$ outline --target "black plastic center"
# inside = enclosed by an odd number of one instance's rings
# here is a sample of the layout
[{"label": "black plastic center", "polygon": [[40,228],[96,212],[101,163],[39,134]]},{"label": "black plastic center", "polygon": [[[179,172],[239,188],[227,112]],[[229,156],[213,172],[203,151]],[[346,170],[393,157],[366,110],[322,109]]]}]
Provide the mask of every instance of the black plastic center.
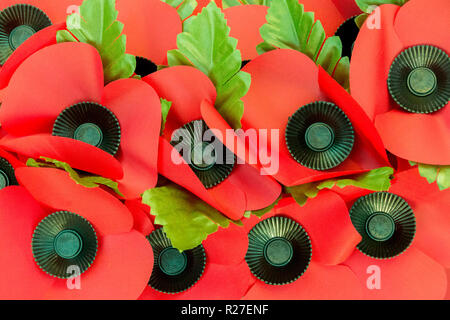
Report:
[{"label": "black plastic center", "polygon": [[180,252],[175,248],[171,247],[163,250],[160,254],[158,258],[158,263],[161,270],[167,275],[171,276],[175,276],[180,274],[186,269],[187,263],[187,258],[185,252]]}]

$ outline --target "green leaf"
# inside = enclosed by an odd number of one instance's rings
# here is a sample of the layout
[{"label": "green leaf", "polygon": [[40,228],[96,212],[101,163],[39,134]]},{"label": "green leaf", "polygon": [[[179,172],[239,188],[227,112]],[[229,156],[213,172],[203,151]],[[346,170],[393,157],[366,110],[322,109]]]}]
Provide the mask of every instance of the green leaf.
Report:
[{"label": "green leaf", "polygon": [[361,10],[362,11],[366,13],[370,13],[376,5],[377,6],[385,4],[393,4],[401,6],[407,2],[409,1],[407,0],[355,0],[356,3]]},{"label": "green leaf", "polygon": [[130,78],[133,74],[136,67],[136,58],[132,55],[126,54],[126,36],[122,34],[123,28],[123,24],[117,21],[118,12],[115,8],[115,0],[85,0],[80,7],[80,14],[76,13],[69,15],[66,22],[68,30],[57,31],[57,42],[81,42],[89,44],[95,47],[100,54],[103,65],[105,84],[122,78]]},{"label": "green leaf", "polygon": [[285,191],[290,194],[296,201],[301,206],[305,205],[308,199],[316,197],[321,189],[330,189],[336,186],[340,188],[344,188],[348,186],[353,186],[374,191],[388,191],[391,185],[390,181],[394,171],[392,167],[383,167],[381,168],[375,169],[363,174],[353,175],[348,178],[342,179],[331,179],[321,182],[314,182],[292,187],[285,187]]},{"label": "green leaf", "polygon": [[224,9],[235,6],[244,5],[261,5],[270,6],[272,0],[227,0],[223,0],[222,3],[222,5]]},{"label": "green leaf", "polygon": [[37,167],[56,168],[65,170],[74,181],[78,184],[88,188],[96,188],[101,186],[105,186],[113,190],[119,195],[123,197],[123,194],[119,190],[118,183],[110,179],[105,178],[100,176],[82,176],[77,172],[68,164],[64,162],[45,157],[38,158],[43,161],[37,161],[31,158],[27,161],[26,165],[30,167]]},{"label": "green leaf", "polygon": [[[261,218],[267,213],[271,211],[278,203],[282,198],[281,195],[274,203],[267,207],[259,210],[251,211],[250,213],[257,216],[257,217]],[[249,217],[248,215],[247,218]]]},{"label": "green leaf", "polygon": [[142,197],[142,202],[151,207],[151,214],[156,216],[155,223],[163,226],[165,232],[172,243],[172,245],[181,251],[192,249],[199,245],[211,234],[217,231],[219,226],[224,228],[228,227],[231,221],[214,208],[209,205],[194,195],[178,186],[172,184],[161,187],[158,187],[145,191]]},{"label": "green leaf", "polygon": [[411,166],[418,165],[418,169],[420,176],[426,178],[427,182],[431,184],[432,183],[436,182],[440,190],[444,190],[450,187],[450,166],[444,166],[424,164],[415,162],[409,161]]},{"label": "green leaf", "polygon": [[361,29],[362,26],[368,17],[370,15],[366,13],[361,13],[363,14],[358,15],[354,20],[359,29]]},{"label": "green leaf", "polygon": [[241,119],[243,115],[244,109],[243,103],[241,99],[248,91],[250,84],[250,75],[244,72],[240,71],[241,65],[241,56],[240,51],[236,49],[237,43],[236,39],[229,37],[230,28],[227,26],[227,22],[222,12],[213,1],[209,5],[202,10],[199,14],[188,19],[184,23],[183,32],[177,36],[177,43],[178,49],[169,51],[168,54],[168,60],[169,66],[182,65],[193,66],[207,75],[216,87],[217,97],[215,106],[218,111],[231,126],[236,129],[241,127]]},{"label": "green leaf", "polygon": [[197,1],[195,0],[161,0],[161,1],[166,3],[176,9],[181,19],[183,20],[190,16],[193,12],[197,6]]},{"label": "green leaf", "polygon": [[304,7],[296,0],[272,0],[266,18],[266,22],[260,29],[260,34],[264,41],[256,47],[259,54],[278,48],[297,50],[309,56],[316,64],[320,65],[341,84],[347,90],[349,85],[348,81],[349,67],[348,59],[341,59],[342,55],[342,44],[339,37],[333,37],[327,38],[323,26],[319,20],[315,20],[313,12],[304,12]]},{"label": "green leaf", "polygon": [[163,132],[167,118],[168,113],[172,105],[172,102],[164,99],[162,98],[160,98],[161,106],[162,121],[161,128],[161,133]]}]

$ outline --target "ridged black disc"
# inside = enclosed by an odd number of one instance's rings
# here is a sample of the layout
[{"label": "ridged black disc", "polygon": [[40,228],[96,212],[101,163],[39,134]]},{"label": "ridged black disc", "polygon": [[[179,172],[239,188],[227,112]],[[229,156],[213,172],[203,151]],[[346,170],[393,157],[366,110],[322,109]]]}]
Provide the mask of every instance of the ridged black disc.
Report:
[{"label": "ridged black disc", "polygon": [[42,270],[55,277],[64,279],[69,278],[72,274],[67,270],[71,266],[78,266],[81,273],[85,272],[92,264],[96,257],[98,244],[95,230],[87,220],[76,214],[66,211],[58,211],[44,218],[37,226],[34,232],[32,242],[32,250],[35,261]]},{"label": "ridged black disc", "polygon": [[18,185],[18,183],[15,176],[14,169],[10,163],[5,159],[0,157],[0,189],[2,189],[6,187],[14,185]]},{"label": "ridged black disc", "polygon": [[148,284],[154,289],[161,292],[171,294],[182,292],[193,286],[202,276],[206,263],[205,251],[202,245],[190,250],[184,251],[180,253],[177,249],[172,247],[171,241],[167,237],[162,229],[157,229],[147,237],[153,249],[154,257],[154,268]]},{"label": "ridged black disc", "polygon": [[208,136],[207,132],[209,129],[203,120],[195,120],[185,125],[174,133],[171,143],[180,153],[206,188],[211,188],[219,184],[227,178],[231,173],[236,162],[236,156],[228,149],[214,136]]},{"label": "ridged black disc", "polygon": [[53,135],[58,136],[71,138],[82,141],[95,146],[113,155],[117,153],[120,144],[121,134],[121,130],[119,122],[115,115],[107,108],[99,104],[91,102],[83,102],[74,105],[63,110],[54,123],[53,131]]},{"label": "ridged black disc", "polygon": [[360,30],[355,21],[356,16],[353,16],[342,23],[339,27],[335,33],[335,36],[337,36],[341,39],[342,45],[342,56],[347,56],[350,60],[352,54],[354,43],[355,42]]},{"label": "ridged black disc", "polygon": [[302,226],[293,220],[285,217],[275,216],[264,220],[255,225],[249,233],[249,247],[245,259],[251,271],[257,278],[266,283],[272,285],[281,285],[293,282],[299,278],[307,269],[311,260],[312,248],[309,236]]},{"label": "ridged black disc", "polygon": [[35,33],[51,25],[51,21],[45,13],[36,7],[26,4],[18,4],[6,8],[0,12],[0,64],[4,64],[9,57],[21,44]]},{"label": "ridged black disc", "polygon": [[290,153],[295,160],[304,166],[316,170],[326,170],[334,168],[343,162],[350,154],[352,150],[354,142],[354,133],[352,125],[349,119],[341,109],[333,103],[321,101],[317,101],[301,107],[290,117],[286,128],[285,137],[287,147]]},{"label": "ridged black disc", "polygon": [[436,47],[428,45],[417,45],[409,48],[401,52],[395,59],[391,66],[387,82],[388,88],[391,96],[399,106],[408,111],[414,113],[431,113],[437,111],[442,108],[449,102],[450,96],[450,58],[446,52]]},{"label": "ridged black disc", "polygon": [[144,77],[148,75],[157,71],[157,65],[150,60],[142,57],[137,56],[136,59],[136,66],[135,73],[140,76]]},{"label": "ridged black disc", "polygon": [[414,239],[416,227],[415,217],[413,211],[407,202],[399,196],[388,192],[375,192],[360,198],[355,202],[350,211],[351,220],[355,228],[362,236],[362,240],[357,247],[361,252],[371,257],[378,259],[386,259],[394,257],[404,252],[410,245]]}]

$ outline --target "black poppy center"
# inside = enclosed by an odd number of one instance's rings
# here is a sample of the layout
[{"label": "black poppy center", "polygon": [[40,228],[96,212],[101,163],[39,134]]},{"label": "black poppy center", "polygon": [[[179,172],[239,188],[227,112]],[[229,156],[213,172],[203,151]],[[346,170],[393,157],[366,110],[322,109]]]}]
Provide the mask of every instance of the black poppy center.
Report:
[{"label": "black poppy center", "polygon": [[2,189],[8,186],[9,186],[9,180],[8,176],[4,171],[0,170],[0,189]]},{"label": "black poppy center", "polygon": [[5,159],[0,157],[0,189],[2,189],[9,186],[18,184],[15,176],[14,169],[10,163]]},{"label": "black poppy center", "polygon": [[216,164],[217,158],[215,150],[214,145],[206,142],[201,142],[194,145],[191,152],[191,162],[193,167],[198,170],[209,170]]},{"label": "black poppy center", "polygon": [[283,238],[277,237],[278,238],[273,238],[266,243],[264,247],[264,256],[269,264],[276,267],[281,267],[287,265],[291,261],[293,254],[293,248],[290,242]]},{"label": "black poppy center", "polygon": [[79,233],[73,230],[64,230],[59,232],[54,241],[54,248],[57,254],[61,257],[66,259],[70,259],[74,258],[79,255],[81,251],[83,246],[83,242],[82,238]]},{"label": "black poppy center", "polygon": [[378,241],[385,241],[391,238],[394,233],[395,229],[395,223],[392,217],[385,213],[380,212],[376,212],[367,219],[366,224],[366,230],[368,234],[373,240]]},{"label": "black poppy center", "polygon": [[171,276],[175,276],[180,274],[186,270],[187,264],[187,257],[184,252],[180,252],[175,248],[165,248],[160,254],[158,258],[158,264],[161,270],[167,275]]},{"label": "black poppy center", "polygon": [[97,147],[100,145],[103,140],[103,135],[102,131],[98,125],[91,123],[84,123],[77,127],[77,128],[74,133],[74,139],[90,144]]},{"label": "black poppy center", "polygon": [[35,30],[31,27],[27,25],[22,25],[13,29],[9,37],[9,42],[12,49],[15,50],[24,42],[29,38],[35,33]]},{"label": "black poppy center", "polygon": [[307,128],[305,135],[305,141],[309,148],[313,150],[318,152],[327,150],[333,145],[334,139],[334,130],[327,124],[320,122],[316,122],[318,123],[314,123]]},{"label": "black poppy center", "polygon": [[135,73],[140,76],[144,77],[157,71],[157,65],[150,60],[142,57],[136,57],[136,66]]},{"label": "black poppy center", "polygon": [[437,86],[437,79],[435,73],[431,69],[424,67],[419,67],[414,69],[408,74],[407,81],[408,88],[410,92],[417,96],[425,96],[429,95],[434,92]]}]

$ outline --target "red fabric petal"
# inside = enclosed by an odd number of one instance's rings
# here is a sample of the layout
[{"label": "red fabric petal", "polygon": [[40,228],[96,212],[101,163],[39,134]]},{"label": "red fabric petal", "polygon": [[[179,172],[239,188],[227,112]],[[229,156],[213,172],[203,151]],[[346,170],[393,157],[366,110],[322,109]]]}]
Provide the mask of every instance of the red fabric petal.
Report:
[{"label": "red fabric petal", "polygon": [[37,225],[47,214],[23,187],[12,186],[5,188],[0,191],[0,205],[2,209],[0,213],[0,236],[2,240],[0,242],[0,259],[3,263],[0,275],[0,299],[42,299],[43,292],[52,284],[53,278],[41,271],[34,261],[31,249],[31,243],[34,230]]},{"label": "red fabric petal", "polygon": [[[445,295],[447,288],[447,279],[445,269],[435,261],[416,248],[412,247],[399,256],[388,260],[377,260],[368,257],[356,250],[354,253],[344,264],[351,268],[359,279],[364,289],[364,299],[399,299],[403,300],[430,299],[442,299]],[[371,284],[375,275],[368,267],[373,266],[379,267],[380,273],[380,289],[369,289],[367,284]]]},{"label": "red fabric petal", "polygon": [[354,0],[332,0],[333,3],[340,12],[342,16],[346,19],[347,19],[353,16],[358,15],[362,13],[361,11]]},{"label": "red fabric petal", "polygon": [[305,11],[310,11],[314,12],[316,20],[320,20],[322,24],[327,35],[330,36],[334,34],[340,25],[344,22],[345,18],[339,11],[334,4],[332,0],[322,0],[318,1],[314,0],[301,0],[300,3],[304,5]]},{"label": "red fabric petal", "polygon": [[133,222],[132,215],[120,201],[112,195],[100,188],[89,188],[76,184],[65,171],[48,168],[36,168],[25,167],[16,169],[16,176],[20,184],[24,186],[33,196],[39,202],[55,210],[66,210],[81,215],[91,222],[98,232],[102,235],[127,232],[131,229]]},{"label": "red fabric petal", "polygon": [[392,107],[394,103],[390,97],[387,86],[387,78],[390,67],[394,59],[404,48],[404,46],[394,30],[394,20],[396,15],[399,11],[400,7],[395,5],[382,5],[374,14],[379,11],[379,15],[380,28],[374,28],[370,29],[367,23],[363,25],[355,42],[352,57],[350,72],[350,84],[352,96],[356,99],[372,121],[378,114],[386,112]]},{"label": "red fabric petal", "polygon": [[120,183],[120,189],[127,199],[138,198],[146,190],[155,186],[158,178],[157,169],[157,153],[161,122],[161,108],[159,99],[155,91],[148,85],[141,81],[133,79],[123,79],[111,83],[105,87],[103,103],[115,114],[119,121],[121,128],[121,141],[119,150],[116,157],[120,162],[123,168],[124,176]]},{"label": "red fabric petal", "polygon": [[256,50],[256,46],[263,41],[262,37],[260,35],[259,30],[262,25],[266,23],[267,6],[257,5],[243,5],[241,6],[236,6],[228,8],[223,11],[228,25],[230,28],[230,36],[238,40],[237,50],[238,48],[241,52],[242,61],[254,59],[258,54]]},{"label": "red fabric petal", "polygon": [[39,50],[48,46],[56,44],[56,35],[57,31],[65,28],[66,27],[65,23],[61,23],[41,30],[28,39],[14,51],[4,64],[0,70],[0,89],[5,88],[8,84],[12,76],[16,70],[26,59]]},{"label": "red fabric petal", "polygon": [[18,138],[10,138],[0,140],[0,146],[9,151],[17,153],[27,158],[38,158],[42,156],[68,163],[73,168],[81,170],[115,180],[123,178],[123,172],[120,163],[114,157],[100,149],[86,143],[76,140],[68,138],[52,136],[49,134],[39,134],[30,136]]},{"label": "red fabric petal", "polygon": [[445,300],[450,300],[450,269],[448,269],[446,270],[447,274],[447,278],[448,282],[447,289],[447,293],[445,297]]},{"label": "red fabric petal", "polygon": [[68,290],[66,280],[56,280],[51,289],[47,293],[46,299],[62,299],[66,300],[83,299],[105,299],[124,300],[137,299],[142,292],[146,287],[152,271],[154,261],[152,249],[147,239],[140,233],[134,230],[127,233],[106,236],[100,239],[97,255],[91,267],[84,273],[80,276],[81,286],[80,290]]},{"label": "red fabric petal", "polygon": [[1,149],[0,150],[0,157],[5,159],[10,163],[13,168],[16,168],[24,166],[25,164],[20,161],[15,157],[9,153]]},{"label": "red fabric petal", "polygon": [[127,37],[127,51],[132,54],[146,58],[159,65],[167,64],[167,51],[176,48],[176,37],[182,30],[182,24],[176,9],[161,1],[157,0],[137,0],[133,1],[125,0],[117,0],[117,9],[119,12],[118,20],[122,22],[125,26],[123,32]]},{"label": "red fabric petal", "polygon": [[76,103],[84,101],[89,101],[101,103],[101,96],[103,88],[103,70],[100,57],[95,48],[89,45],[81,43],[62,43],[41,49],[21,64],[12,77],[0,110],[0,120],[6,131],[11,134],[20,135],[35,133],[51,132],[55,119],[62,110]]},{"label": "red fabric petal", "polygon": [[150,218],[149,212],[143,209],[142,204],[140,200],[127,200],[125,203],[126,206],[132,214],[134,219],[134,223],[133,228],[141,233],[146,236],[153,232],[155,229],[153,224]]},{"label": "red fabric petal", "polygon": [[296,281],[290,284],[279,286],[274,286],[268,285],[258,280],[243,298],[246,300],[314,300],[318,299],[323,300],[335,300],[358,299],[362,299],[362,286],[350,269],[344,266],[325,266],[312,262],[305,273]]},{"label": "red fabric petal", "polygon": [[[193,13],[193,15],[195,15],[200,12],[201,12],[203,8],[207,6],[211,1],[212,0],[197,0],[198,5],[197,6]],[[222,4],[222,0],[214,0],[214,1],[219,8],[223,8]]]}]

